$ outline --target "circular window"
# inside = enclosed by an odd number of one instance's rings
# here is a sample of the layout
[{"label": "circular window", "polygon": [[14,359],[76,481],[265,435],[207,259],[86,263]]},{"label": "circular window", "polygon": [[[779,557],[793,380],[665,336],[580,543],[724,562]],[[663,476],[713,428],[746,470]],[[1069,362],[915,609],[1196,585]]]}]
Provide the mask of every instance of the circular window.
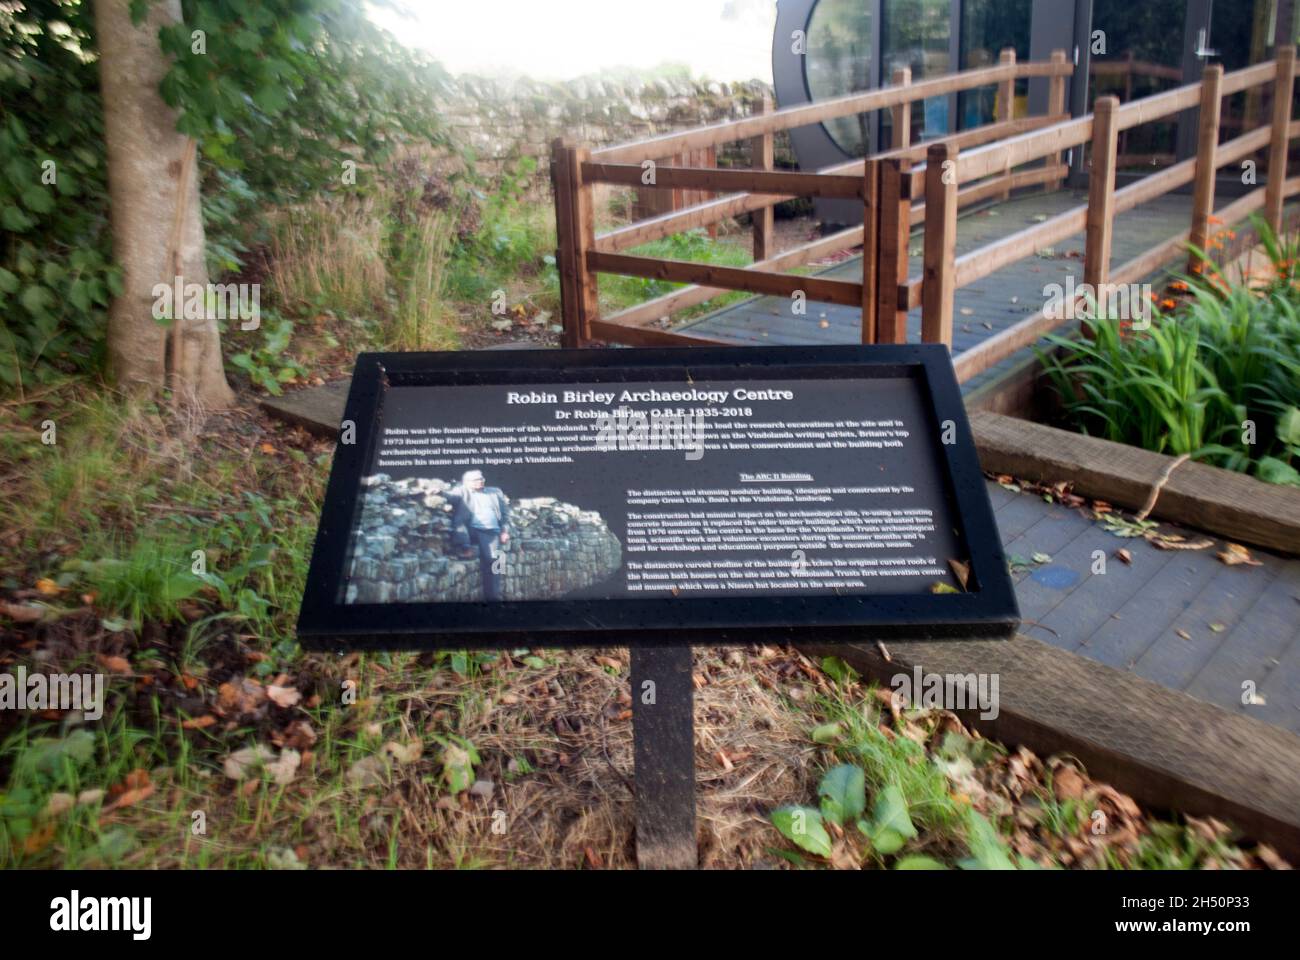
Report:
[{"label": "circular window", "polygon": [[[873,4],[855,0],[820,0],[813,9],[806,35],[805,76],[811,100],[818,101],[868,89],[871,85],[874,30],[871,12]],[[864,156],[867,150],[869,114],[827,120],[823,126],[839,148],[851,156]]]}]

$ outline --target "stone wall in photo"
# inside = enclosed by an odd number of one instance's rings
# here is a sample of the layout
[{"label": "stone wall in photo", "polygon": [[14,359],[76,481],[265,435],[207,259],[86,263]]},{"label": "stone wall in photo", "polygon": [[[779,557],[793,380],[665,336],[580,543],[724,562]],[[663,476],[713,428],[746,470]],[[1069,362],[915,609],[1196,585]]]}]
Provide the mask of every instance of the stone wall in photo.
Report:
[{"label": "stone wall in photo", "polygon": [[[360,519],[347,574],[346,603],[475,601],[484,598],[479,559],[458,559],[451,534],[452,504],[444,495],[453,484],[430,478],[394,480],[385,474],[376,474],[362,480],[363,499]],[[510,500],[511,543],[502,546],[504,558],[503,591],[505,600],[553,599],[599,582],[616,572],[621,564],[621,544],[597,513],[547,497]]]}]

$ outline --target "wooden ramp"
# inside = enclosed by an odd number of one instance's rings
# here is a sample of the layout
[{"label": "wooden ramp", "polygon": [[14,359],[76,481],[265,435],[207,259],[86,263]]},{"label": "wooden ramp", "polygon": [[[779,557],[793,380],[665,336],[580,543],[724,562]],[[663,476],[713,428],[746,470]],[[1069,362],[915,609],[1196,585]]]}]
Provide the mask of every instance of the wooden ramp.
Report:
[{"label": "wooden ramp", "polygon": [[[1043,288],[1052,283],[1064,285],[1069,276],[1082,283],[1084,236],[1080,233],[1032,258],[1021,260],[956,291],[952,349],[955,357],[1044,307],[1047,297]],[[740,344],[861,343],[861,314],[859,308],[809,301],[806,316],[793,315],[789,297],[768,296],[749,299],[680,325],[672,329]],[[976,249],[1087,202],[1086,191],[1062,190],[1047,193],[1037,192],[977,210],[958,218],[957,255]],[[1191,197],[1169,193],[1117,217],[1113,245],[1115,262],[1125,262],[1185,229],[1190,215]],[[1028,347],[962,384],[967,395],[1033,356]],[[862,276],[861,256],[854,256],[818,272],[818,276],[850,280]],[[921,342],[921,311],[919,307],[908,314],[908,342]],[[913,233],[909,274],[920,274],[921,239],[917,230]]]},{"label": "wooden ramp", "polygon": [[[1256,550],[1251,553],[1261,566],[1228,566],[1215,557],[1224,541],[1204,550],[1162,550],[1139,538],[1117,538],[1077,509],[1047,502],[1039,495],[1011,492],[991,480],[988,487],[1007,557],[1011,561],[1026,635],[1241,714],[1300,733],[1300,561]],[[1253,683],[1258,703],[1242,704],[1247,682]],[[1093,573],[1096,551],[1105,557],[1104,574]],[[1115,556],[1121,546],[1131,552],[1131,566]],[[1191,540],[1204,539],[1202,534],[1173,528]]]}]

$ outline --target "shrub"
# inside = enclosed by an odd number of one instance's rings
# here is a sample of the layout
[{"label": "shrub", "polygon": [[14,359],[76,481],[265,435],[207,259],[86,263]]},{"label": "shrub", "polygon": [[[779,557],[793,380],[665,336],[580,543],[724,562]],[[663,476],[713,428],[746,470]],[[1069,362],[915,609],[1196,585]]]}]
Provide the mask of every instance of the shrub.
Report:
[{"label": "shrub", "polygon": [[1218,267],[1209,266],[1204,274],[1183,279],[1190,295],[1186,303],[1170,312],[1155,310],[1149,330],[1129,331],[1128,322],[1108,317],[1090,321],[1092,339],[1049,336],[1060,355],[1039,355],[1063,403],[1066,420],[1082,432],[1155,451],[1190,457],[1256,476],[1269,482],[1300,486],[1300,326],[1300,293],[1293,275],[1297,252],[1295,242],[1282,244],[1263,223],[1256,224],[1273,265],[1273,277],[1263,285],[1252,286],[1248,279],[1229,284]]}]

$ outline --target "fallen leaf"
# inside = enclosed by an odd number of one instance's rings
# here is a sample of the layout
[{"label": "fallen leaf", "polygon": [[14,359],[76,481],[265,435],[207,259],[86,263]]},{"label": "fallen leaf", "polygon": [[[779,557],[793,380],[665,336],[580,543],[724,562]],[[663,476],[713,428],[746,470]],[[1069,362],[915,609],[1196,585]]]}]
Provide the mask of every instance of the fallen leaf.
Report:
[{"label": "fallen leaf", "polygon": [[289,749],[281,751],[279,758],[272,762],[264,764],[264,769],[271,774],[275,782],[279,785],[286,785],[292,782],[301,762],[301,756],[298,751]]},{"label": "fallen leaf", "polygon": [[264,688],[268,698],[282,708],[290,708],[301,702],[302,694],[296,688],[271,684]]},{"label": "fallen leaf", "polygon": [[276,454],[276,448],[270,442],[265,442],[259,445],[259,449],[266,454]]},{"label": "fallen leaf", "polygon": [[266,690],[255,681],[248,678],[242,678],[236,681],[228,681],[218,686],[216,708],[219,714],[233,713],[237,715],[251,713],[262,703],[266,696]]},{"label": "fallen leaf", "polygon": [[223,770],[226,776],[231,779],[242,780],[267,763],[275,759],[275,753],[263,744],[257,744],[234,752],[224,761]]},{"label": "fallen leaf", "polygon": [[24,623],[32,623],[42,619],[48,607],[22,604],[14,604],[4,601],[0,601],[0,613],[17,622]]},{"label": "fallen leaf", "polygon": [[48,823],[35,830],[26,837],[23,842],[23,850],[25,854],[31,855],[39,852],[43,849],[53,840],[56,830],[56,824]]},{"label": "fallen leaf", "polygon": [[101,808],[101,819],[108,814],[118,809],[134,805],[146,799],[155,792],[155,786],[151,783],[144,786],[126,790],[113,801]]},{"label": "fallen leaf", "polygon": [[397,760],[399,764],[410,764],[419,759],[423,751],[422,744],[418,741],[414,741],[408,744],[401,744],[395,741],[389,741],[384,745],[384,749]]},{"label": "fallen leaf", "polygon": [[217,719],[214,715],[209,714],[202,716],[188,719],[182,722],[181,727],[184,729],[203,729],[216,723]]},{"label": "fallen leaf", "polygon": [[970,570],[970,564],[965,562],[949,558],[948,564],[958,581],[963,591],[968,590],[968,585]]},{"label": "fallen leaf", "polygon": [[61,588],[52,580],[48,578],[42,578],[37,580],[35,585],[37,590],[43,595],[50,596],[56,595],[61,592]]},{"label": "fallen leaf", "polygon": [[1190,634],[1185,630],[1180,628],[1175,630],[1176,635],[1185,640],[1190,640],[1191,638]]},{"label": "fallen leaf", "polygon": [[1117,558],[1127,565],[1131,565],[1133,561],[1131,552],[1126,548],[1119,548],[1115,554]]},{"label": "fallen leaf", "polygon": [[388,766],[384,758],[380,754],[363,758],[352,765],[347,774],[347,778],[352,785],[358,787],[381,785],[386,781]]},{"label": "fallen leaf", "polygon": [[97,658],[98,663],[107,670],[112,673],[127,676],[133,676],[133,671],[129,662],[126,658],[114,655],[112,656],[100,654]]},{"label": "fallen leaf", "polygon": [[1263,565],[1260,561],[1254,560],[1247,548],[1236,543],[1226,543],[1224,550],[1217,553],[1217,557],[1225,564],[1230,566],[1243,564],[1253,566]]},{"label": "fallen leaf", "polygon": [[49,819],[58,817],[72,809],[76,803],[76,799],[71,793],[57,792],[50,795],[40,815],[42,819]]},{"label": "fallen leaf", "polygon": [[1202,539],[1195,541],[1187,541],[1182,537],[1170,535],[1149,535],[1145,538],[1154,546],[1163,550],[1202,550],[1214,545],[1214,541],[1209,539]]}]

